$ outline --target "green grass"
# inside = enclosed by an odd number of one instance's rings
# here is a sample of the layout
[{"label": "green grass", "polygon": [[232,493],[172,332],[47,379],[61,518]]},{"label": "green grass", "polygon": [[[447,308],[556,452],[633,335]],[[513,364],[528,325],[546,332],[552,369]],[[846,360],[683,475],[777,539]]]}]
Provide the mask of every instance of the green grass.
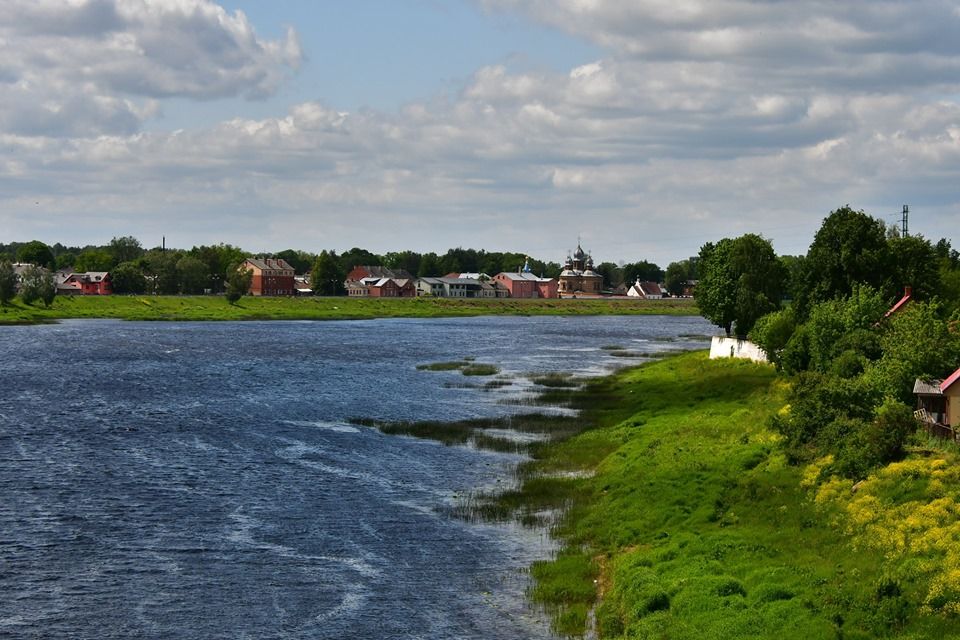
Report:
[{"label": "green grass", "polygon": [[[674,357],[592,382],[570,401],[584,412],[569,436],[529,447],[533,459],[519,467],[520,488],[495,496],[473,496],[473,513],[495,518],[516,517],[527,523],[550,523],[563,548],[555,559],[532,566],[531,597],[552,612],[557,632],[579,637],[592,615],[599,638],[879,638],[886,637],[939,638],[960,636],[956,620],[918,613],[925,586],[886,577],[880,552],[852,548],[851,542],[818,510],[800,483],[802,470],[787,465],[767,424],[769,416],[784,404],[784,385],[769,368],[742,362],[709,361],[702,352]],[[564,516],[536,517],[559,510]]]},{"label": "green grass", "polygon": [[232,306],[221,296],[59,296],[50,309],[24,304],[18,300],[0,308],[0,324],[20,324],[46,322],[70,318],[112,318],[128,320],[174,320],[197,321],[232,320],[336,320],[408,317],[414,318],[498,315],[698,315],[697,307],[689,300],[647,300],[503,299],[454,299],[432,298],[396,299],[328,297],[287,298],[283,297],[245,297]]}]

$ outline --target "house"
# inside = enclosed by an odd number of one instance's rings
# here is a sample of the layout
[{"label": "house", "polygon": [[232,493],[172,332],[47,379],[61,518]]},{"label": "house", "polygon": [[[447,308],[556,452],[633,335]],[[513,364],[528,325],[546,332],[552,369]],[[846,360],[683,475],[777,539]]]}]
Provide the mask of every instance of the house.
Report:
[{"label": "house", "polygon": [[917,409],[914,414],[932,434],[957,440],[956,431],[960,424],[960,368],[944,380],[928,380],[916,379],[913,392],[917,397]]},{"label": "house", "polygon": [[501,272],[493,277],[494,286],[498,285],[505,288],[511,298],[559,298],[558,282],[556,279],[539,277],[533,274],[530,269],[529,264],[525,264],[522,270],[518,272]]},{"label": "house", "polygon": [[659,285],[653,282],[641,282],[638,278],[634,285],[633,284],[627,292],[628,297],[643,298],[653,300],[663,298],[663,292]]},{"label": "house", "polygon": [[689,298],[694,296],[699,280],[688,280],[683,283],[682,288],[681,297]]},{"label": "house", "polygon": [[558,289],[559,295],[569,295],[573,296],[578,294],[597,295],[601,294],[603,283],[603,276],[595,271],[592,256],[586,253],[579,244],[572,256],[568,256],[558,281]]},{"label": "house", "polygon": [[[19,292],[21,288],[27,270],[34,266],[32,263],[13,263],[12,265],[14,272],[14,287],[15,291]],[[48,271],[45,268],[39,267],[44,272]]]},{"label": "house", "polygon": [[264,258],[248,258],[240,266],[240,270],[248,270],[253,272],[249,294],[255,296],[279,296],[295,294],[295,272],[292,266],[282,259]]},{"label": "house", "polygon": [[374,278],[378,279],[389,278],[405,279],[414,280],[413,275],[402,269],[391,269],[381,266],[356,266],[349,272],[345,278],[345,286],[351,282],[358,282],[362,280]]},{"label": "house", "polygon": [[310,274],[304,274],[302,275],[295,276],[294,281],[294,287],[295,295],[302,296],[308,296],[315,295],[311,285],[311,278]]},{"label": "house", "polygon": [[76,273],[65,271],[58,271],[55,275],[56,286],[58,295],[109,295],[113,294],[111,278],[109,272],[96,272]]},{"label": "house", "polygon": [[372,279],[365,279],[369,297],[415,297],[417,291],[413,280],[406,278],[380,278],[373,282],[368,281]]},{"label": "house", "polygon": [[493,298],[498,297],[498,288],[492,284],[475,278],[443,276],[438,278],[434,277],[419,278],[416,282],[417,296],[423,296],[461,298]]}]

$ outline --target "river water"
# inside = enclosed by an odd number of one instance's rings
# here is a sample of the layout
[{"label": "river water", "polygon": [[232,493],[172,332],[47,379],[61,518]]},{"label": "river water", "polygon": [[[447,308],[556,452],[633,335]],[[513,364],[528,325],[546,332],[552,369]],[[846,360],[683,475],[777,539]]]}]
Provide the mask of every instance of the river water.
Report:
[{"label": "river water", "polygon": [[[233,638],[506,639],[551,637],[546,619],[523,599],[529,563],[550,554],[551,543],[543,531],[512,525],[472,524],[445,515],[461,494],[508,483],[518,457],[381,433],[349,424],[350,418],[451,420],[524,411],[516,402],[532,389],[526,374],[561,371],[593,376],[639,360],[616,358],[600,347],[614,344],[646,354],[704,347],[712,328],[702,318],[641,317],[504,317],[336,322],[153,323],[70,321],[55,325],[0,328],[0,637],[117,638]],[[514,383],[493,392],[464,387],[461,373],[420,371],[415,365],[468,357],[498,366]]]}]

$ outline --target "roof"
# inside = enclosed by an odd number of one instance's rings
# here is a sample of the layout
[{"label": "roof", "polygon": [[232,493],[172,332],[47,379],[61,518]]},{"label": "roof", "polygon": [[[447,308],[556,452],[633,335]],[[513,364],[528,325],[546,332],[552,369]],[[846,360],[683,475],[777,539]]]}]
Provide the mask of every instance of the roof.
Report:
[{"label": "roof", "polygon": [[952,385],[960,381],[960,367],[957,370],[941,383],[940,388],[941,392],[946,392]]},{"label": "roof", "polygon": [[287,270],[294,271],[293,267],[283,259],[275,258],[248,258],[244,261],[261,270]]},{"label": "roof", "polygon": [[542,278],[531,273],[502,272],[497,276],[502,276],[514,281],[550,282],[553,279],[547,278]]},{"label": "roof", "polygon": [[662,290],[657,283],[646,281],[648,282],[643,282],[637,281],[633,286],[633,288],[643,295],[662,296]]},{"label": "roof", "polygon": [[911,287],[906,287],[902,298],[884,314],[884,319],[889,317],[897,312],[912,300],[912,291]]},{"label": "roof", "polygon": [[943,394],[940,387],[941,380],[928,380],[916,379],[913,390],[914,395],[933,395],[938,396]]},{"label": "roof", "polygon": [[388,278],[415,279],[406,270],[400,269],[391,269],[383,266],[375,265],[357,265],[351,270],[351,274],[355,270],[360,269],[369,273],[368,277],[379,278],[377,279]]}]

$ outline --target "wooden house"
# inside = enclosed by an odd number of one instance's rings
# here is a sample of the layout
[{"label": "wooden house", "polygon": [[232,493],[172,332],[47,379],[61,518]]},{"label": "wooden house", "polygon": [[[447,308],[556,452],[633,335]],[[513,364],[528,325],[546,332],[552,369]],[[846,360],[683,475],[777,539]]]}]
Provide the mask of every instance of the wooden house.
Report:
[{"label": "wooden house", "polygon": [[915,380],[914,393],[917,397],[917,409],[914,414],[932,434],[957,440],[957,430],[960,426],[960,368],[944,380]]}]

